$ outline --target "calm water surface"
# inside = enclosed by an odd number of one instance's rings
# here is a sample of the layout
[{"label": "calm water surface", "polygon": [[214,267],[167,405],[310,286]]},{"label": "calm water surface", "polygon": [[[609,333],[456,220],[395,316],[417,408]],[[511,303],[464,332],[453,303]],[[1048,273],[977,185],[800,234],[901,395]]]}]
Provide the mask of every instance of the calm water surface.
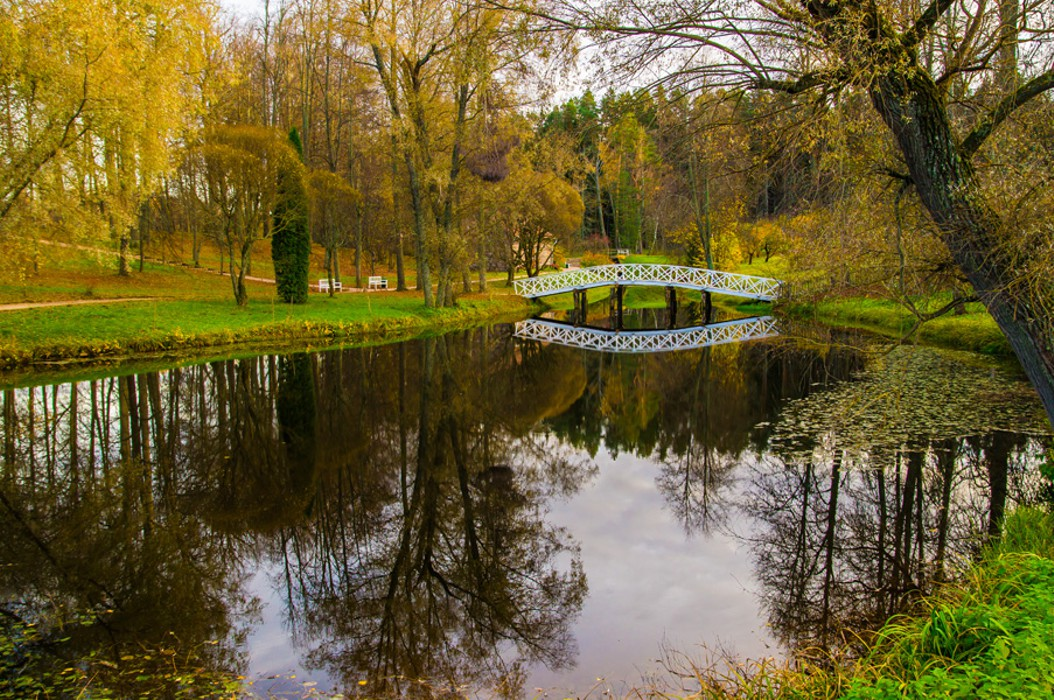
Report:
[{"label": "calm water surface", "polygon": [[[304,687],[352,693],[428,695],[459,687],[466,694],[524,696],[680,683],[672,673],[721,650],[755,658],[840,642],[844,631],[878,623],[930,581],[954,574],[1011,505],[1043,496],[1035,473],[1050,432],[1031,388],[1003,369],[973,356],[906,347],[861,347],[847,338],[791,328],[779,339],[657,355],[617,356],[516,340],[507,326],[388,346],[221,361],[140,374],[8,389],[3,394],[3,473],[0,482],[0,583],[7,619],[34,621],[53,632],[45,666],[81,663],[93,653],[132,695],[180,664],[251,678],[260,693],[301,693]],[[131,648],[150,673],[118,674]],[[168,650],[143,663],[142,650]]]}]

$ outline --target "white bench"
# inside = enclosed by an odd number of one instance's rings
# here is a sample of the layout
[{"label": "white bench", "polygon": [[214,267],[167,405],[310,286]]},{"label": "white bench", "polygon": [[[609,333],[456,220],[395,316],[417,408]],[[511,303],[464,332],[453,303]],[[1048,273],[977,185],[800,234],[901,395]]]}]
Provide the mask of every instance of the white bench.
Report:
[{"label": "white bench", "polygon": [[[330,282],[328,278],[321,278],[318,284],[319,292],[330,292]],[[342,292],[342,283],[338,280],[333,280],[333,292]]]},{"label": "white bench", "polygon": [[381,276],[370,276],[368,279],[367,289],[388,289],[388,283],[387,279]]}]

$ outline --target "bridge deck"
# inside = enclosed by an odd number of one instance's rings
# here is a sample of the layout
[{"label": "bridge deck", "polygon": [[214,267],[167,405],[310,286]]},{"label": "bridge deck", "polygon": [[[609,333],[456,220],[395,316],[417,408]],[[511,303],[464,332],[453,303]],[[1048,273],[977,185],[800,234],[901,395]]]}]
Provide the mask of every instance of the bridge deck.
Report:
[{"label": "bridge deck", "polygon": [[620,264],[599,266],[563,271],[558,273],[514,281],[514,287],[520,296],[533,298],[604,286],[658,286],[683,288],[769,301],[775,301],[780,295],[783,282],[767,278],[685,266],[645,264]]},{"label": "bridge deck", "polygon": [[581,327],[544,319],[530,319],[517,323],[514,335],[518,338],[528,339],[580,348],[617,353],[646,353],[693,349],[734,342],[773,337],[779,335],[776,321],[772,316],[750,318],[683,329],[654,331],[612,331],[586,327]]}]

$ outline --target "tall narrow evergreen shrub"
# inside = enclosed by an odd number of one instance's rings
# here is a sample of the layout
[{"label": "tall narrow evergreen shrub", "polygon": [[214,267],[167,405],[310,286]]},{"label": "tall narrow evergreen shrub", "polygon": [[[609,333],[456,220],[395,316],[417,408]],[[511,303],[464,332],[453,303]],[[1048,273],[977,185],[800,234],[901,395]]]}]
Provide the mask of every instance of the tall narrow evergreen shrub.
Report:
[{"label": "tall narrow evergreen shrub", "polygon": [[[306,303],[308,296],[308,280],[310,249],[310,235],[308,223],[308,200],[303,181],[303,169],[299,160],[281,169],[278,174],[276,203],[273,215],[272,252],[278,296],[287,303]],[[302,160],[302,147],[298,133],[295,128],[290,131],[289,142]]]}]

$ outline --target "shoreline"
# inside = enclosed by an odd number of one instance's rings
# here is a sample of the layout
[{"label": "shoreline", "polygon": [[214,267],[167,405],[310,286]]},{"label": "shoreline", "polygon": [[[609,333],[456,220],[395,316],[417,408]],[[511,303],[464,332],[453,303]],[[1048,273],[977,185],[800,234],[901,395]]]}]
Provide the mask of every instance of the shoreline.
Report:
[{"label": "shoreline", "polygon": [[[425,309],[418,293],[341,295],[332,299],[315,297],[310,304],[295,307],[257,301],[239,309],[228,301],[171,298],[117,298],[104,300],[53,302],[6,310],[0,317],[0,385],[11,386],[28,376],[90,372],[95,367],[169,364],[269,351],[291,351],[393,342],[424,334],[528,317],[533,304],[510,294],[465,294],[454,308]],[[778,306],[775,313],[832,327],[854,328],[902,341],[914,318],[904,309],[886,300],[855,297],[790,303]],[[976,309],[964,316],[946,316],[923,324],[909,341],[936,347],[973,352],[1002,359],[1015,359],[1012,351],[996,325],[983,309]],[[747,312],[728,297],[715,303],[728,309]]]},{"label": "shoreline", "polygon": [[[325,311],[328,318],[289,318],[244,323],[220,329],[193,328],[192,318],[177,326],[147,329],[134,326],[136,318],[127,319],[121,333],[100,332],[80,337],[72,331],[79,321],[91,321],[91,313],[108,311],[110,305],[47,307],[18,311],[20,323],[31,324],[33,314],[54,316],[67,333],[42,336],[27,342],[11,331],[0,329],[0,388],[20,386],[26,378],[90,373],[96,369],[112,372],[115,367],[173,366],[271,351],[305,351],[387,343],[487,324],[513,321],[528,316],[530,304],[512,295],[473,295],[455,307],[435,309],[395,307],[377,303],[377,297],[372,297],[378,313],[362,318],[340,318],[340,306]],[[212,311],[210,302],[149,300],[162,304]],[[128,310],[127,301],[114,301],[118,313]],[[230,306],[231,315],[238,311]]]},{"label": "shoreline", "polygon": [[974,310],[963,316],[946,315],[923,323],[911,337],[907,335],[914,324],[914,318],[904,309],[889,301],[867,297],[788,303],[780,311],[793,318],[813,321],[827,326],[862,330],[906,343],[914,342],[931,347],[971,352],[991,357],[1017,361],[1013,351],[993,319],[983,309]]}]

